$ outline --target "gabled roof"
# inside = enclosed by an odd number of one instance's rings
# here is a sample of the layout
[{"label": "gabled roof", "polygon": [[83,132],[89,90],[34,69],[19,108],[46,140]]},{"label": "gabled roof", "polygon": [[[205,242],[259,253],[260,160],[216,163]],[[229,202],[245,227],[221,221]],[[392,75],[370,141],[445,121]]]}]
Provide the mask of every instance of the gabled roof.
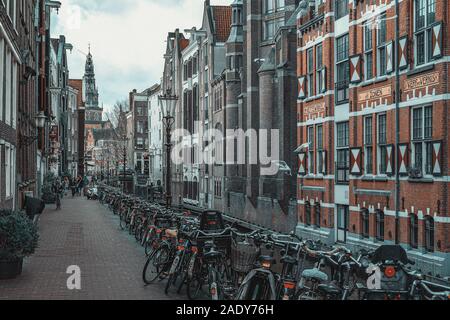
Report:
[{"label": "gabled roof", "polygon": [[232,19],[232,8],[229,6],[211,6],[213,15],[214,24],[216,40],[218,42],[226,42],[229,36],[231,28]]}]

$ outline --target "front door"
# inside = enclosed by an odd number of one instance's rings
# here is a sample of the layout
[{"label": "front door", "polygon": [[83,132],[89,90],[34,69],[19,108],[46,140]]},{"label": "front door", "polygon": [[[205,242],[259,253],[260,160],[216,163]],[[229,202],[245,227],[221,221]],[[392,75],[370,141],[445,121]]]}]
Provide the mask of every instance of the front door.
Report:
[{"label": "front door", "polygon": [[349,208],[348,206],[338,205],[337,210],[337,241],[342,243],[346,243],[347,239],[347,235],[349,224]]}]

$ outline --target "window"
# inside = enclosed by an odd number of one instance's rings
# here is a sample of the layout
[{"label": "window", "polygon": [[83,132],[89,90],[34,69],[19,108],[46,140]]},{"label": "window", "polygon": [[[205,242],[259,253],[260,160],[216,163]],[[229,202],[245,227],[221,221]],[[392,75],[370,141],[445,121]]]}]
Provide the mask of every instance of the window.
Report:
[{"label": "window", "polygon": [[321,226],[321,208],[320,203],[316,203],[314,207],[314,214],[315,224],[314,224],[316,228],[320,228]]},{"label": "window", "polygon": [[314,143],[314,128],[315,127],[311,126],[307,128],[308,132],[308,139],[309,147],[308,166],[308,170],[310,174],[313,174],[314,172],[314,152],[315,148]]},{"label": "window", "polygon": [[5,188],[6,194],[5,192],[6,198],[12,197],[11,196],[11,182],[12,178],[11,171],[12,164],[11,159],[11,148],[8,146],[6,146],[5,149],[5,176],[6,174],[5,184],[6,190]]},{"label": "window", "polygon": [[424,239],[425,241],[424,246],[426,251],[430,252],[434,252],[434,233],[435,229],[434,224],[434,219],[430,217],[426,217],[425,220],[425,235]]},{"label": "window", "polygon": [[348,7],[348,0],[335,0],[335,19],[337,20],[349,14]]},{"label": "window", "polygon": [[366,23],[364,27],[364,45],[365,65],[364,69],[365,79],[369,80],[373,78],[373,34],[372,27],[370,23]]},{"label": "window", "polygon": [[136,141],[136,147],[139,148],[144,148],[144,139],[142,138],[137,138]]},{"label": "window", "polygon": [[349,41],[348,34],[341,37],[336,40],[336,73],[337,71],[336,80],[336,103],[344,103],[348,101],[349,93],[349,79],[350,75],[349,64]]},{"label": "window", "polygon": [[433,123],[432,106],[428,106],[424,107],[412,108],[412,146],[414,166],[415,168],[420,169],[428,175],[433,174],[433,155],[432,134]]},{"label": "window", "polygon": [[432,60],[432,54],[431,50],[432,46],[432,27],[435,21],[436,0],[415,0],[415,58],[416,56],[415,62],[417,66],[424,64]]},{"label": "window", "polygon": [[137,133],[142,134],[144,134],[145,129],[144,126],[144,122],[142,121],[137,121]]},{"label": "window", "polygon": [[316,145],[317,151],[317,170],[318,174],[324,174],[324,159],[323,152],[324,154],[323,145],[323,127],[324,126],[320,125],[316,127],[316,137],[317,135],[316,141],[317,147]]},{"label": "window", "polygon": [[323,48],[322,44],[320,44],[316,46],[316,83],[317,92],[318,94],[323,93],[325,89],[324,86],[325,81],[323,72],[322,72],[324,68],[323,61]]},{"label": "window", "polygon": [[379,162],[379,174],[384,175],[387,173],[388,158],[387,153],[387,139],[386,114],[382,114],[378,116],[378,140]]},{"label": "window", "polygon": [[272,40],[274,37],[279,28],[284,25],[284,18],[278,18],[280,19],[270,20],[266,20],[264,23],[264,39],[265,41]]},{"label": "window", "polygon": [[264,11],[266,14],[270,14],[275,12],[283,10],[285,6],[285,0],[264,0]]},{"label": "window", "polygon": [[418,248],[418,216],[414,214],[411,214],[410,217],[410,246],[413,248]]},{"label": "window", "polygon": [[362,232],[361,233],[363,238],[369,238],[370,236],[370,214],[368,209],[362,209],[361,214],[361,219],[362,223],[361,228]]},{"label": "window", "polygon": [[311,205],[309,201],[308,200],[305,204],[305,222],[306,226],[311,226]]},{"label": "window", "polygon": [[349,210],[349,206],[338,205],[337,208],[337,227],[338,231],[337,238],[338,242],[344,242],[344,244],[347,240],[347,233],[349,229],[350,220]]},{"label": "window", "polygon": [[384,236],[385,220],[385,216],[383,211],[379,210],[377,210],[376,213],[376,239],[379,241],[384,241]]},{"label": "window", "polygon": [[365,173],[368,174],[373,174],[373,120],[372,116],[369,116],[364,118],[364,134],[365,156]]},{"label": "window", "polygon": [[386,15],[385,13],[380,16],[380,23],[377,41],[378,49],[378,76],[382,76],[386,75],[387,62],[386,45]]},{"label": "window", "polygon": [[349,140],[349,122],[344,122],[342,123],[337,123],[337,162],[336,164],[337,168],[336,172],[337,176],[337,184],[346,184],[349,182],[350,168]]},{"label": "window", "polygon": [[222,179],[220,178],[215,178],[214,195],[218,198],[222,198]]},{"label": "window", "polygon": [[308,84],[307,95],[310,97],[315,95],[314,88],[314,61],[313,48],[311,48],[307,50],[307,86]]}]

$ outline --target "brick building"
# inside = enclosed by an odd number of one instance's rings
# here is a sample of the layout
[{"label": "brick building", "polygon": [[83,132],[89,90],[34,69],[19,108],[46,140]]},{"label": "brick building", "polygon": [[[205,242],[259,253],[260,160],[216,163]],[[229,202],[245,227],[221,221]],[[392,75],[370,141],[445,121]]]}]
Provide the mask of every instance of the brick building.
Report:
[{"label": "brick building", "polygon": [[249,149],[261,140],[246,142],[245,164],[227,166],[224,192],[225,204],[225,212],[241,219],[280,231],[291,232],[297,224],[296,203],[296,179],[291,174],[297,170],[297,159],[293,152],[298,145],[295,138],[296,126],[296,89],[297,85],[295,52],[297,43],[295,18],[298,1],[292,0],[277,1],[273,0],[261,1],[250,0],[246,1],[237,0],[232,3],[232,29],[226,44],[227,63],[225,72],[226,90],[226,115],[225,128],[230,130],[241,129],[245,131],[251,129],[258,130],[278,130],[279,138],[267,144],[268,150],[259,149],[259,156],[279,146],[279,155],[271,155],[280,158],[275,163],[282,164],[286,170],[280,170],[274,175],[261,175],[262,164],[251,164]]},{"label": "brick building", "polygon": [[69,86],[75,90],[76,90],[76,105],[77,115],[75,116],[77,120],[77,124],[76,125],[78,129],[77,133],[78,137],[77,137],[76,141],[78,145],[76,149],[77,149],[77,174],[82,176],[84,175],[85,161],[84,157],[85,147],[85,108],[83,98],[83,81],[80,79],[69,79]]},{"label": "brick building", "polygon": [[[189,44],[189,40],[185,38],[184,34],[179,31],[177,28],[174,32],[169,32],[166,41],[166,50],[164,54],[164,69],[162,78],[161,89],[164,94],[170,89],[171,93],[179,98],[176,105],[176,110],[175,123],[172,129],[182,129],[184,125],[183,117],[181,115],[183,110],[181,100],[180,98],[183,93],[182,87],[183,71],[184,68],[181,62],[181,53]],[[172,183],[172,205],[182,205],[184,192],[183,177],[183,165],[172,165],[171,179]],[[164,151],[163,156],[163,163],[166,163],[166,155]],[[164,168],[163,173],[163,182],[166,178],[166,172]],[[163,143],[165,143],[165,137],[163,137]]]},{"label": "brick building", "polygon": [[19,23],[18,14],[19,10],[15,1],[0,2],[0,24],[1,28],[0,35],[0,105],[0,208],[16,208],[16,195],[17,151],[18,147],[17,134],[18,124],[17,117],[18,105],[19,75],[18,71],[22,58],[22,52],[20,47],[19,36],[15,30]]},{"label": "brick building", "polygon": [[437,276],[446,276],[450,267],[448,171],[448,82],[449,49],[447,35],[450,5],[444,1],[427,0],[421,1],[400,1],[397,14],[395,1],[365,1],[338,0],[334,1],[316,1],[312,7],[303,1],[298,17],[298,80],[299,84],[298,111],[299,177],[298,181],[299,233],[303,236],[321,238],[330,242],[342,242],[355,249],[376,247],[381,244],[401,243],[408,251],[409,257],[415,260],[418,268]]}]

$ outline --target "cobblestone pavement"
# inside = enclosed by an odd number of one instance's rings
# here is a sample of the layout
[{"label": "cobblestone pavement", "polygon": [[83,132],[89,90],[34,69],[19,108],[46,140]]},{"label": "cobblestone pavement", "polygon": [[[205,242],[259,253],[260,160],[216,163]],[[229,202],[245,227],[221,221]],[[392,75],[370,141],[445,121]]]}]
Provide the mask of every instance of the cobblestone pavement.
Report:
[{"label": "cobblestone pavement", "polygon": [[[177,299],[184,298],[175,295],[169,296],[164,295],[164,282],[149,286],[144,286],[142,279],[142,271],[145,261],[145,255],[144,251],[129,234],[120,230],[118,218],[96,201],[89,201],[80,197],[63,199],[61,211],[55,211],[53,205],[48,206],[41,218],[39,223],[40,235],[40,245],[35,255],[25,260],[24,264],[23,273],[19,278],[11,281],[0,281],[0,299],[29,300],[55,299],[82,300],[103,300],[107,299],[120,300],[152,300]],[[66,273],[68,266],[77,265],[81,270],[81,290],[67,290],[67,280],[70,275]]]}]

